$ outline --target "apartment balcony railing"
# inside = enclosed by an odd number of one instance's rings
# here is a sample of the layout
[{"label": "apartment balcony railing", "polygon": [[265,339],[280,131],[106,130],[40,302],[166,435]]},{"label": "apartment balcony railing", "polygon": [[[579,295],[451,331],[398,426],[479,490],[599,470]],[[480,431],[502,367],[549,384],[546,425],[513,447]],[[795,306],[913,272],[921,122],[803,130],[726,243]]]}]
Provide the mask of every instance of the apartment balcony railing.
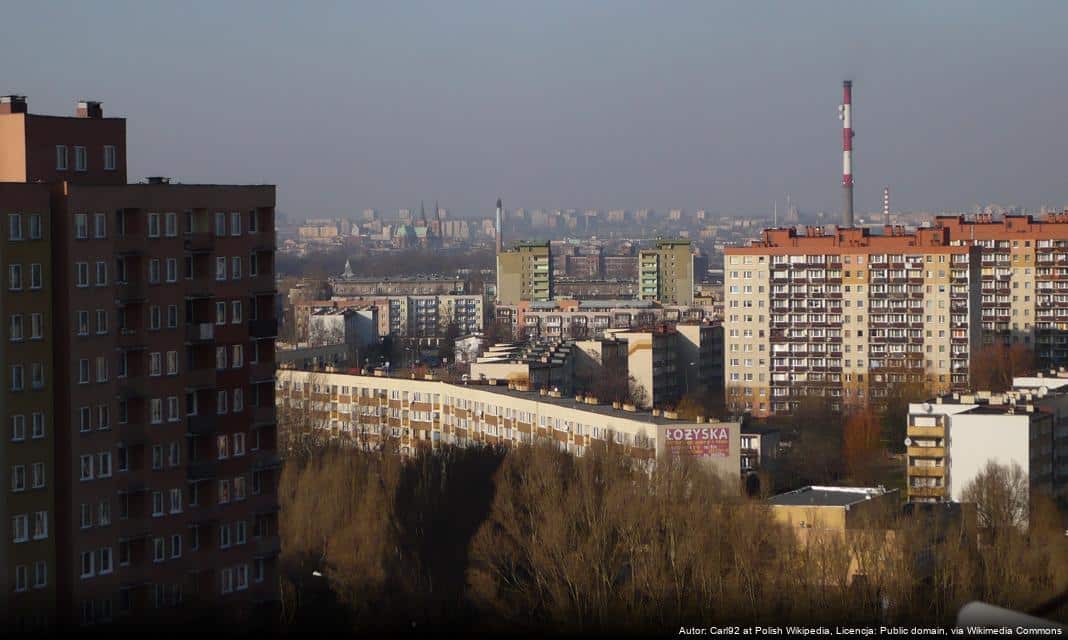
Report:
[{"label": "apartment balcony railing", "polygon": [[187,236],[184,243],[186,250],[192,253],[210,253],[214,250],[215,242],[215,236],[211,233],[194,233]]},{"label": "apartment balcony railing", "polygon": [[217,465],[216,461],[203,461],[201,462],[190,462],[187,467],[187,475],[190,480],[205,480],[215,477]]},{"label": "apartment balcony railing", "polygon": [[215,324],[206,322],[193,324],[186,327],[186,342],[194,344],[197,343],[206,343],[214,341],[214,332]]},{"label": "apartment balcony railing", "polygon": [[278,324],[277,319],[272,318],[268,319],[249,320],[249,329],[250,337],[255,338],[268,338],[277,337],[278,331]]},{"label": "apartment balcony railing", "polygon": [[190,435],[199,436],[212,435],[216,430],[216,417],[211,415],[191,415],[186,417],[187,427],[187,433]]}]

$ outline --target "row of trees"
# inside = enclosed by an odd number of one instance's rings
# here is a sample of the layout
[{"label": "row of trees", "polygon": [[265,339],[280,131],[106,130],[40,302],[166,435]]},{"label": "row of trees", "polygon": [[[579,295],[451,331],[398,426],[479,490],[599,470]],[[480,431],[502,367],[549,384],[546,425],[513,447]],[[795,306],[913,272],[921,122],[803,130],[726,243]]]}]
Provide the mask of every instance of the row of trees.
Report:
[{"label": "row of trees", "polygon": [[361,630],[436,629],[579,632],[661,632],[683,625],[786,623],[951,623],[961,605],[974,598],[1025,611],[1068,587],[1068,553],[1059,516],[1052,508],[1033,510],[1028,532],[1012,527],[979,543],[959,521],[885,513],[850,535],[808,535],[805,539],[779,522],[765,504],[740,499],[737,491],[692,462],[659,465],[651,475],[634,467],[626,455],[599,449],[580,459],[548,446],[525,446],[507,453],[493,448],[446,449],[404,462],[396,454],[320,449],[287,459],[281,481],[285,624],[306,630],[325,627]]}]

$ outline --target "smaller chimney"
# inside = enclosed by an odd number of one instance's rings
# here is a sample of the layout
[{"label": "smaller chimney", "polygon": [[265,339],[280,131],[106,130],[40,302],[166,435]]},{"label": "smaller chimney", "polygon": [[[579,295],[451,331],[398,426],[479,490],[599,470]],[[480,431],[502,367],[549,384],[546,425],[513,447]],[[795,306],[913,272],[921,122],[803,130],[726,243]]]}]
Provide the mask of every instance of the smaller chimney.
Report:
[{"label": "smaller chimney", "polygon": [[170,184],[170,177],[155,176],[151,176],[146,178],[147,184]]},{"label": "smaller chimney", "polygon": [[27,113],[27,104],[26,97],[21,95],[5,95],[0,97],[0,114],[8,114]]},{"label": "smaller chimney", "polygon": [[81,118],[101,119],[103,116],[101,103],[97,101],[79,101],[77,104],[76,113],[76,117]]}]

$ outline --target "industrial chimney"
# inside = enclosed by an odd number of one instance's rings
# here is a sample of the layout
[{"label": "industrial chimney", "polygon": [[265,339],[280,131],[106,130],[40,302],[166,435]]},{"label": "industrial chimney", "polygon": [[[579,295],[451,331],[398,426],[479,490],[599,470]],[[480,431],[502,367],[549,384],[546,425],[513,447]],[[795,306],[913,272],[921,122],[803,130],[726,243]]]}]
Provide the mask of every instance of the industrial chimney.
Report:
[{"label": "industrial chimney", "polygon": [[842,227],[854,227],[853,198],[852,144],[853,132],[851,115],[851,81],[843,81],[843,102],[839,108],[839,116],[843,123],[843,187],[845,200],[842,218]]},{"label": "industrial chimney", "polygon": [[890,225],[890,207],[889,200],[890,202],[889,188],[884,186],[883,193],[883,209],[884,225]]},{"label": "industrial chimney", "polygon": [[496,242],[496,251],[499,255],[502,251],[503,246],[502,235],[502,201],[499,197],[496,204],[495,234]]}]

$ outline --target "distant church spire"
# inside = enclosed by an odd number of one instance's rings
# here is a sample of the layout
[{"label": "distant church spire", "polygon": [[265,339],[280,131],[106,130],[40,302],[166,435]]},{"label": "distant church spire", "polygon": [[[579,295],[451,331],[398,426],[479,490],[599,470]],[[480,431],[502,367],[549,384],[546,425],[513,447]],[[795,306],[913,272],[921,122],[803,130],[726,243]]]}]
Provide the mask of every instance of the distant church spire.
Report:
[{"label": "distant church spire", "polygon": [[345,264],[344,271],[342,275],[344,278],[349,279],[353,278],[355,275],[351,267],[350,260],[346,258]]}]

